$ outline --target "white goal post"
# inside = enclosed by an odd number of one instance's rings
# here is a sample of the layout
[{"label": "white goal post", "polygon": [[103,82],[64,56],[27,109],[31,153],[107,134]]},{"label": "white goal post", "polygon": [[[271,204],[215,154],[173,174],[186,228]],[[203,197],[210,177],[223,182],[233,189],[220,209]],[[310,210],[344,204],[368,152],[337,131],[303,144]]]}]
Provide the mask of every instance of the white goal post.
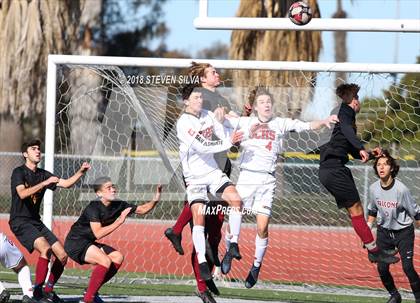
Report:
[{"label": "white goal post", "polygon": [[[354,72],[377,73],[420,73],[420,64],[376,64],[354,63],[328,63],[314,62],[264,61],[222,60],[189,59],[147,58],[119,57],[91,56],[55,55],[49,55],[48,60],[46,113],[45,144],[45,169],[54,172],[55,117],[56,109],[56,81],[57,65],[80,65],[123,66],[187,68],[192,61],[209,63],[216,68],[221,69],[253,70],[294,71],[333,72]],[[52,191],[47,191],[44,200],[43,220],[47,227],[51,228],[52,220],[52,215],[53,195]]]},{"label": "white goal post", "polygon": [[[127,256],[119,278],[155,282],[168,278],[186,284],[192,272],[188,263],[174,252],[162,234],[178,216],[185,198],[185,188],[180,176],[176,122],[183,108],[181,92],[191,62],[209,63],[217,69],[223,81],[218,90],[226,99],[234,112],[240,112],[250,93],[257,85],[267,87],[272,95],[275,115],[279,117],[298,118],[307,121],[325,118],[336,104],[335,86],[343,81],[358,83],[361,88],[359,94],[363,105],[357,120],[360,135],[367,149],[378,145],[388,149],[401,160],[401,172],[399,177],[412,191],[414,197],[420,197],[419,175],[420,143],[417,126],[420,120],[418,99],[420,64],[379,64],[181,59],[50,55],[48,65],[45,147],[45,168],[64,178],[72,175],[83,161],[89,161],[92,168],[85,177],[72,188],[55,192],[47,191],[44,200],[43,221],[62,240],[83,208],[95,197],[90,187],[98,176],[108,175],[119,188],[119,198],[131,202],[151,200],[157,184],[164,185],[161,202],[145,217],[129,219],[113,237],[113,243]],[[258,284],[274,294],[280,283],[306,283],[351,286],[376,287],[380,282],[368,264],[355,273],[353,268],[354,258],[367,262],[364,252],[353,238],[355,233],[350,229],[344,212],[338,211],[332,197],[319,183],[317,147],[323,142],[320,133],[290,133],[286,139],[276,169],[276,183],[270,227],[270,248],[266,257],[268,264]],[[227,276],[231,284],[224,286],[235,287],[246,275],[254,252],[255,232],[255,217],[245,215],[241,232],[241,250],[244,259]],[[372,167],[351,161],[349,165],[363,201],[367,201],[368,186],[375,178]],[[236,184],[239,173],[237,154],[232,154],[232,181]],[[87,273],[71,261],[67,267],[79,269],[69,275],[78,280]],[[186,229],[183,234],[186,254],[191,251],[191,233]],[[352,280],[342,280],[336,274],[338,270],[350,276]],[[337,78],[336,72],[345,72],[347,80]],[[154,262],[148,262],[149,251],[153,251]],[[221,241],[218,253],[223,251],[225,244]],[[150,83],[146,78],[161,79]],[[330,251],[329,246],[341,248]],[[368,283],[363,277],[370,276]],[[174,82],[164,80],[175,78]]]}]

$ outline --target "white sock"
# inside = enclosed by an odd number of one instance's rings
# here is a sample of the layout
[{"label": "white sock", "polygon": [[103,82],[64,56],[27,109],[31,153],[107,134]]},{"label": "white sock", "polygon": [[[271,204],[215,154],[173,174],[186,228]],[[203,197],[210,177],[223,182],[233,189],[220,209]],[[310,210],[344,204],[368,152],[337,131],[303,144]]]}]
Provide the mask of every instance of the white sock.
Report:
[{"label": "white sock", "polygon": [[232,211],[232,212],[229,216],[229,224],[231,236],[231,238],[230,242],[233,243],[237,243],[240,232],[242,215],[241,212]]},{"label": "white sock", "polygon": [[225,238],[226,251],[228,251],[230,246],[231,240],[232,237],[230,233],[226,232],[225,237]]},{"label": "white sock", "polygon": [[262,261],[266,251],[268,244],[268,237],[263,239],[258,236],[258,234],[256,235],[255,244],[255,255],[254,266],[258,267],[261,266]]},{"label": "white sock", "polygon": [[204,231],[204,226],[196,225],[194,227],[193,225],[192,237],[194,246],[197,253],[198,263],[201,263],[206,262],[205,252],[206,252],[205,238]]},{"label": "white sock", "polygon": [[365,247],[370,251],[375,250],[377,246],[376,245],[376,241],[373,241],[373,242],[365,244]]},{"label": "white sock", "polygon": [[0,293],[4,291],[2,290],[5,290],[5,288],[2,282],[0,282]]},{"label": "white sock", "polygon": [[29,267],[27,265],[23,267],[22,267],[19,272],[18,275],[18,280],[23,292],[23,294],[28,296],[31,297],[33,296],[32,284],[31,279],[31,275]]}]

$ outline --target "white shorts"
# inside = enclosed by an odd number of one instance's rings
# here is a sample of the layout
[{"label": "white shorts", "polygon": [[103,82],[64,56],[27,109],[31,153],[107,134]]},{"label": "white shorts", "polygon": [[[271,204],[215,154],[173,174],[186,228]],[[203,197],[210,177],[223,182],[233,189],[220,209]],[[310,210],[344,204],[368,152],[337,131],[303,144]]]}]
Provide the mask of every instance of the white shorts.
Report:
[{"label": "white shorts", "polygon": [[3,266],[9,269],[14,268],[18,265],[23,258],[23,255],[19,249],[14,245],[12,241],[7,238],[3,233],[0,233],[0,261]]},{"label": "white shorts", "polygon": [[190,204],[195,201],[202,201],[209,202],[208,193],[209,193],[215,196],[220,189],[228,185],[232,185],[232,183],[225,173],[218,169],[216,169],[210,173],[199,178],[191,178],[186,180],[187,188],[187,199]]},{"label": "white shorts", "polygon": [[276,184],[276,179],[272,174],[260,172],[254,172],[246,170],[241,170],[236,186],[236,189],[242,200],[244,209],[251,211],[255,214],[265,215],[271,218],[271,210]]}]

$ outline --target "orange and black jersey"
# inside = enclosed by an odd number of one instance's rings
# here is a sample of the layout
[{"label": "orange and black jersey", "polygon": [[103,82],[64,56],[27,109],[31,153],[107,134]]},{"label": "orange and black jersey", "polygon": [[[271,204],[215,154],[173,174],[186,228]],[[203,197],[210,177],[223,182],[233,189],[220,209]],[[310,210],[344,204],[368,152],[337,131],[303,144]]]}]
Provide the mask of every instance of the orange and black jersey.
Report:
[{"label": "orange and black jersey", "polygon": [[14,169],[11,178],[11,192],[12,200],[10,214],[10,222],[18,218],[40,220],[40,216],[39,214],[41,201],[47,188],[55,191],[57,185],[53,183],[43,188],[36,193],[24,199],[20,198],[17,192],[16,187],[23,184],[27,188],[32,187],[55,175],[45,170],[37,167],[34,172],[25,165],[23,165]]},{"label": "orange and black jersey", "polygon": [[102,226],[106,226],[110,225],[115,222],[118,217],[120,216],[122,211],[127,208],[132,208],[129,214],[133,214],[136,210],[137,206],[120,200],[115,200],[111,202],[107,207],[99,200],[101,199],[97,199],[90,202],[88,206],[84,209],[81,215],[78,220],[74,223],[67,237],[72,240],[81,239],[92,241],[92,242],[96,240],[90,225],[91,222],[99,222]]}]

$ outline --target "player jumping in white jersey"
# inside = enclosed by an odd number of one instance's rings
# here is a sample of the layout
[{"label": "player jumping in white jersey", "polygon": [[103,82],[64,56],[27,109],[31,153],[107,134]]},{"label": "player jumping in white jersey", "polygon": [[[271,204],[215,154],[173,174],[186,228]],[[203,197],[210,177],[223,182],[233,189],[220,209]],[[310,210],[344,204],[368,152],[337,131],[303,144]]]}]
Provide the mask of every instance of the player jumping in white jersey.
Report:
[{"label": "player jumping in white jersey", "polygon": [[[241,200],[235,188],[228,177],[219,169],[212,154],[228,149],[235,143],[239,142],[242,138],[242,132],[234,131],[231,136],[227,136],[223,125],[218,122],[213,113],[202,109],[202,99],[201,92],[195,91],[196,85],[188,85],[183,90],[182,96],[185,104],[185,110],[177,122],[177,136],[179,140],[180,148],[179,152],[182,164],[183,172],[187,188],[187,198],[190,205],[193,217],[193,228],[192,237],[198,260],[201,277],[208,282],[212,277],[205,256],[206,251],[204,230],[205,222],[205,206],[208,201],[208,192],[215,196],[220,198],[228,203],[230,207],[229,224],[233,237],[231,241],[230,252],[235,259],[242,259],[237,244],[240,231],[241,217]],[[212,140],[213,131],[221,140]]]},{"label": "player jumping in white jersey", "polygon": [[[256,215],[257,225],[257,233],[255,243],[255,259],[245,283],[246,288],[251,288],[256,284],[264,255],[268,244],[268,226],[271,215],[271,208],[276,185],[275,172],[276,162],[278,154],[282,152],[283,139],[286,133],[292,131],[300,132],[306,130],[320,129],[323,125],[328,127],[338,121],[337,115],[333,115],[324,120],[308,122],[283,118],[273,117],[272,102],[272,96],[267,90],[259,88],[255,95],[254,104],[250,104],[256,112],[256,116],[248,117],[232,118],[226,115],[225,125],[243,131],[244,137],[241,143],[240,172],[236,188],[244,204],[244,208],[249,210]],[[221,269],[224,274],[230,272],[232,257],[228,251],[222,261]],[[228,232],[227,238],[231,237]]]}]

